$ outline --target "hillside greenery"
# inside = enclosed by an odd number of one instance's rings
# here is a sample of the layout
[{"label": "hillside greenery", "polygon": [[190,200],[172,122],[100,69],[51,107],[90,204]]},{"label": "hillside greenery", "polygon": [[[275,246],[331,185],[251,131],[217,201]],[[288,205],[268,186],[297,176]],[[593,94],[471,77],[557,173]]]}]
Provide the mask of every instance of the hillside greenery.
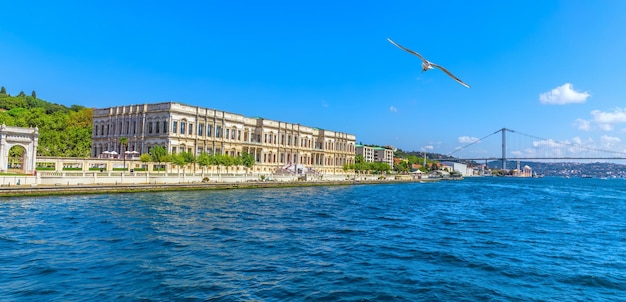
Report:
[{"label": "hillside greenery", "polygon": [[[34,90],[29,96],[22,91],[16,96],[12,96],[6,92],[5,87],[0,87],[0,123],[8,126],[27,127],[37,127],[39,132],[37,156],[76,157],[89,157],[91,152],[91,140],[93,109],[75,105],[68,107],[38,99]],[[20,148],[13,148],[12,153],[19,152]]]}]

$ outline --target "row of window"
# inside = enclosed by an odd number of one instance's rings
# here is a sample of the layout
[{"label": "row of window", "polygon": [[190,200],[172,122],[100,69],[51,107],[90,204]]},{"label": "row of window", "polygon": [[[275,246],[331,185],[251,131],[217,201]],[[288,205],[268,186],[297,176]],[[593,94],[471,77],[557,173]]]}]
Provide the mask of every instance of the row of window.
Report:
[{"label": "row of window", "polygon": [[[313,144],[313,140],[309,138],[282,134],[279,136],[275,134],[269,134],[265,133],[263,137],[263,142],[267,144],[277,144],[289,146],[298,146],[306,148],[312,148]],[[214,134],[216,138],[223,138],[234,140],[242,141],[242,131],[237,129],[224,128],[221,126],[215,126],[215,130],[213,133],[213,125],[206,125],[206,131],[204,123],[197,124],[197,135],[210,137]],[[123,121],[119,123],[118,133],[116,130],[116,124],[102,124],[94,126],[94,136],[107,136],[112,133],[132,135],[137,135],[137,121],[127,121],[125,126]],[[354,152],[354,147],[344,142],[324,142],[323,148],[321,142],[316,142],[315,147],[319,149]],[[183,121],[172,121],[172,134],[194,135],[194,124]],[[168,120],[163,121],[147,121],[147,134],[168,134]],[[261,142],[261,135],[251,133],[250,141],[247,132],[243,134],[243,141]]]}]

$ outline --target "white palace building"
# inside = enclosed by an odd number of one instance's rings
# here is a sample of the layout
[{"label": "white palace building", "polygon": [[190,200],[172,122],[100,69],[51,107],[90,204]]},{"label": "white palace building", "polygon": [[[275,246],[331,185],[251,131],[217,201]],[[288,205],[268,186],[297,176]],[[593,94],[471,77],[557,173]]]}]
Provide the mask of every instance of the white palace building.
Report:
[{"label": "white palace building", "polygon": [[[92,157],[106,157],[110,154],[146,154],[152,146],[164,146],[169,153],[190,152],[196,156],[202,153],[238,156],[245,152],[253,155],[256,160],[254,170],[260,172],[279,172],[284,169],[300,173],[311,172],[324,174],[343,173],[343,164],[354,164],[356,135],[254,117],[246,117],[242,115],[172,102],[123,106],[95,109],[93,116]],[[128,139],[128,147],[123,149],[119,140],[124,137]]]}]

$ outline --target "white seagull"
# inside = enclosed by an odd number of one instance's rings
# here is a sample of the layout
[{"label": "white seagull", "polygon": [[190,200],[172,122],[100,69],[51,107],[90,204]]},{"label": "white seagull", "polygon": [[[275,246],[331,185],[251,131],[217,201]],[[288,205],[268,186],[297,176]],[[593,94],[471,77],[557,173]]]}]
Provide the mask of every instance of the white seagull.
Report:
[{"label": "white seagull", "polygon": [[434,63],[431,62],[424,58],[423,56],[416,52],[406,48],[398,44],[391,40],[392,39],[387,38],[387,40],[397,47],[406,51],[418,57],[422,60],[422,72],[424,72],[430,69],[437,68],[441,70],[465,87],[470,88],[470,86],[462,81],[447,70],[443,67]]}]

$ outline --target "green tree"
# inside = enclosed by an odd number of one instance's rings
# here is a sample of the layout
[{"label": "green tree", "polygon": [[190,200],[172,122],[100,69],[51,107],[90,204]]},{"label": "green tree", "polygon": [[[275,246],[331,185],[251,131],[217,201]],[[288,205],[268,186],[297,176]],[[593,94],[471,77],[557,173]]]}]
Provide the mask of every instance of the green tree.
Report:
[{"label": "green tree", "polygon": [[152,158],[153,161],[157,162],[160,167],[161,163],[168,162],[169,158],[168,159],[168,154],[166,148],[162,146],[157,145],[150,148],[149,153]]},{"label": "green tree", "polygon": [[148,153],[143,153],[145,154],[141,154],[139,158],[141,162],[146,163],[152,162],[152,156]]},{"label": "green tree", "polygon": [[226,172],[229,173],[229,167],[233,166],[235,163],[235,158],[229,155],[222,155],[221,158],[221,162],[226,168]]},{"label": "green tree", "polygon": [[13,97],[9,95],[0,93],[0,110],[0,122],[9,126],[28,127],[38,127],[39,137],[37,155],[41,156],[88,157],[91,153],[91,141],[93,110],[82,107],[76,107],[77,110],[71,110],[64,106],[47,102],[31,96],[27,96],[22,92],[19,96]]},{"label": "green tree", "polygon": [[256,161],[254,155],[245,152],[243,153],[242,153],[240,157],[241,157],[242,163],[248,170],[252,168],[254,165]]},{"label": "green tree", "polygon": [[234,157],[233,165],[234,164],[236,166],[242,166],[243,164],[243,160],[241,156],[238,156]]},{"label": "green tree", "polygon": [[23,159],[23,155],[25,150],[23,147],[19,146],[13,146],[13,147],[9,149],[8,159],[9,163],[9,164],[12,168],[16,168],[17,165],[22,163]]},{"label": "green tree", "polygon": [[195,172],[195,164],[197,161],[197,159],[195,155],[192,154],[194,153],[188,152],[182,152],[181,154],[183,155],[186,164],[193,164],[194,168],[194,174]]},{"label": "green tree", "polygon": [[205,152],[204,152],[200,154],[197,159],[197,162],[200,167],[202,167],[204,173],[204,169],[210,165],[211,163],[211,159],[209,155]]},{"label": "green tree", "polygon": [[5,95],[7,94],[6,90],[4,86],[3,85],[0,89],[0,93],[1,95]]},{"label": "green tree", "polygon": [[178,153],[171,156],[172,164],[176,165],[178,169],[178,173],[180,173],[180,168],[182,165],[183,169],[183,175],[184,173],[184,168],[187,162],[186,161],[185,155],[183,154],[184,152],[180,153]]},{"label": "green tree", "polygon": [[33,90],[31,94],[32,98],[36,98],[34,99],[38,98],[36,96],[36,92]]},{"label": "green tree", "polygon": [[401,173],[405,173],[409,171],[409,163],[406,161],[402,161],[395,165],[394,166],[394,170]]}]

